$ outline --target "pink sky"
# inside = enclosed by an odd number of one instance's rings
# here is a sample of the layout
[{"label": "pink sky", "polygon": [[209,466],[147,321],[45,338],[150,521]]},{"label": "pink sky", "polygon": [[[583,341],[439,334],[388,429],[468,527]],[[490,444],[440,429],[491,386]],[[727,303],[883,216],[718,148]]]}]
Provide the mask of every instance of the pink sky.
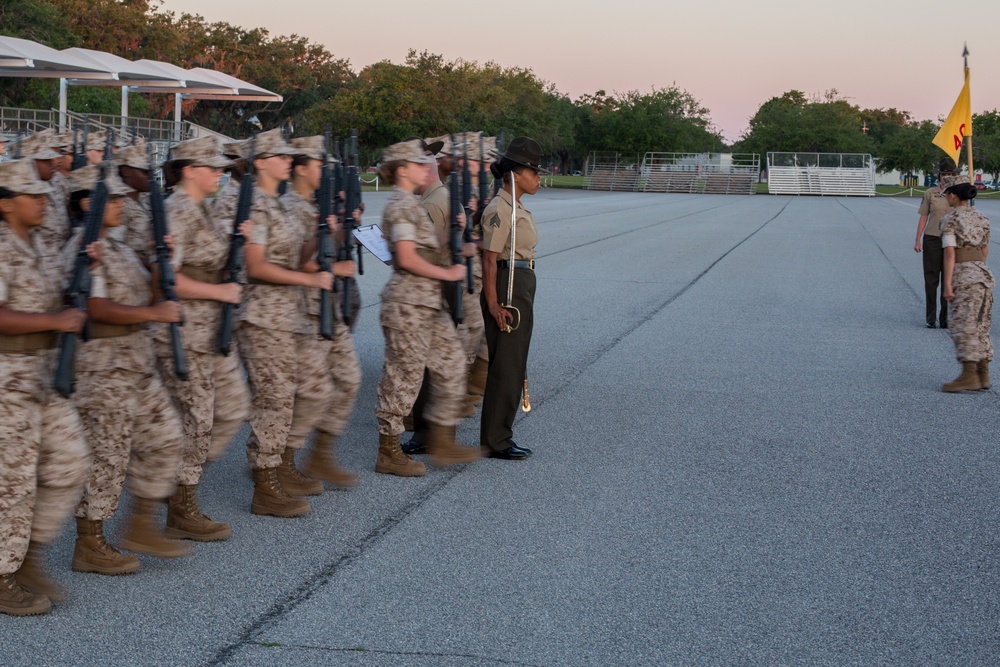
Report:
[{"label": "pink sky", "polygon": [[403,61],[409,48],[428,51],[445,57],[529,68],[572,98],[602,89],[608,92],[643,91],[675,84],[693,94],[709,111],[713,123],[729,141],[737,140],[762,102],[795,88],[814,95],[833,88],[862,108],[893,107],[909,111],[918,119],[936,119],[948,113],[962,85],[962,42],[970,47],[973,113],[1000,108],[1000,76],[992,66],[1000,62],[1000,43],[991,30],[1000,18],[983,3],[965,17],[958,16],[960,5],[930,1],[842,0],[817,10],[809,3],[786,0],[741,1],[723,0],[702,4],[664,0],[545,0],[534,2],[450,2],[446,0],[359,2],[275,2],[271,0],[164,0],[162,10],[200,14],[210,21],[224,21],[245,27],[265,27],[274,35],[298,34],[327,47],[336,57],[348,59],[355,70],[380,60]]}]

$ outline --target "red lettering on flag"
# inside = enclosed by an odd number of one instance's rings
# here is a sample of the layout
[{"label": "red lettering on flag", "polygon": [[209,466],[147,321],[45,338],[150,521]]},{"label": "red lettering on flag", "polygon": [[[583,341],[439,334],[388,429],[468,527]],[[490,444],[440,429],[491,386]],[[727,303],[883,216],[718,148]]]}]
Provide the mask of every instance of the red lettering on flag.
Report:
[{"label": "red lettering on flag", "polygon": [[965,136],[965,132],[964,131],[966,126],[964,123],[959,126],[959,134],[953,135],[953,139],[955,147],[955,150],[960,150]]}]

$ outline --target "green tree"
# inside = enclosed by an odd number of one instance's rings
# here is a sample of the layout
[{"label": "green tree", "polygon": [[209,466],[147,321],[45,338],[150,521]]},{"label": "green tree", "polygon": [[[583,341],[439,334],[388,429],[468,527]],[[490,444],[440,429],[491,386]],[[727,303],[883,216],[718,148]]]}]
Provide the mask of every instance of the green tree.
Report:
[{"label": "green tree", "polygon": [[748,130],[734,146],[736,152],[754,152],[762,154],[775,151],[788,152],[852,153],[870,152],[872,144],[862,131],[861,109],[840,96],[836,90],[830,90],[818,99],[809,100],[802,91],[792,90],[766,101],[751,119]]},{"label": "green tree", "polygon": [[1000,111],[995,109],[991,111],[973,115],[973,143],[974,167],[982,170],[992,176],[994,183],[1000,182]]},{"label": "green tree", "polygon": [[938,129],[937,123],[926,120],[917,122],[908,122],[896,128],[882,143],[875,155],[877,168],[881,173],[896,170],[905,175],[911,176],[921,171],[928,173],[932,172],[937,161],[941,156],[941,151],[931,142]]}]

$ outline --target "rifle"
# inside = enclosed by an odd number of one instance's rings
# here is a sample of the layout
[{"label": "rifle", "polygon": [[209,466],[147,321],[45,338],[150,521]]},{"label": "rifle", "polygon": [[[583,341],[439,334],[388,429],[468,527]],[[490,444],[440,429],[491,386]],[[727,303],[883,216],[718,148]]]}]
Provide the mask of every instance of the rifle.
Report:
[{"label": "rifle", "polygon": [[[466,214],[466,224],[463,231],[463,243],[473,243],[471,227],[472,227],[472,210],[467,206],[472,197],[471,171],[468,162],[468,131],[463,136],[463,161],[461,202]],[[466,287],[469,294],[474,294],[474,266],[472,257],[466,257],[465,262],[467,270],[466,277]]]},{"label": "rifle", "polygon": [[[98,240],[102,229],[107,197],[106,179],[109,172],[112,158],[111,144],[109,140],[105,148],[104,160],[101,165],[99,178],[90,197],[90,206],[85,217],[83,236],[75,258],[71,279],[64,294],[67,307],[87,312],[87,303],[91,288],[91,260],[87,253],[87,247]],[[59,354],[54,381],[54,387],[61,396],[68,398],[73,394],[75,382],[75,362],[77,333],[68,332],[60,335]],[[85,343],[90,338],[88,323],[85,323],[80,336]]]},{"label": "rifle", "polygon": [[[458,173],[457,169],[453,169],[450,175],[450,229],[449,246],[452,264],[462,264],[461,243],[459,229],[460,224],[458,219],[459,211],[462,210],[461,193]],[[448,300],[452,306],[452,320],[457,325],[463,323],[464,315],[462,304],[462,281],[457,281],[448,285],[447,289],[453,290],[452,295]],[[452,151],[454,152],[454,136],[451,136]]]},{"label": "rifle", "polygon": [[[150,141],[147,145],[151,175],[149,186],[150,202],[152,225],[159,276],[160,290],[164,299],[170,301],[178,301],[175,291],[175,275],[170,260],[170,251],[165,241],[167,225],[160,180],[155,171],[153,145]],[[169,324],[175,377],[184,382],[189,377],[180,329],[181,323],[173,322]]]},{"label": "rifle", "polygon": [[[352,233],[356,227],[353,211],[361,206],[361,191],[360,176],[358,171],[357,130],[352,130],[349,147],[351,162],[345,169],[344,180],[344,240],[340,247],[339,256],[339,261],[350,261],[354,259],[355,240]],[[351,282],[353,278],[347,277],[343,279],[342,314],[344,324],[350,327],[352,323],[351,310]],[[360,250],[357,259],[358,274],[364,274]],[[345,148],[345,155],[349,150]]]},{"label": "rifle", "polygon": [[481,133],[479,139],[480,155],[481,159],[478,180],[478,209],[480,216],[485,209],[489,192],[489,187],[487,183],[488,171],[486,167],[486,158],[484,148],[484,141]]},{"label": "rifle", "polygon": [[[254,171],[254,159],[256,147],[256,132],[250,139],[248,158],[248,170],[241,180],[228,257],[223,272],[223,283],[237,283],[243,270],[243,247],[245,239],[239,229],[240,225],[250,216],[255,184]],[[228,303],[223,304],[217,340],[217,351],[227,357],[230,352],[235,304]]]},{"label": "rifle", "polygon": [[[502,154],[504,149],[503,146],[506,143],[505,138],[505,131],[502,129],[497,138],[497,155]],[[503,185],[502,177],[494,180],[494,187],[493,196],[496,197]]]},{"label": "rifle", "polygon": [[[86,148],[88,141],[89,116],[86,116],[81,141],[78,148],[74,145],[74,155],[71,170],[76,170],[87,166],[88,162],[86,152]],[[76,137],[76,130],[74,130],[74,140]]]},{"label": "rifle", "polygon": [[[334,207],[334,177],[328,157],[330,138],[330,130],[328,125],[324,133],[324,147],[319,188],[316,193],[319,212],[319,217],[317,231],[317,260],[320,271],[330,272],[334,253],[328,220]],[[330,291],[322,289],[320,293],[320,335],[327,340],[333,340],[333,308],[332,295]]]}]

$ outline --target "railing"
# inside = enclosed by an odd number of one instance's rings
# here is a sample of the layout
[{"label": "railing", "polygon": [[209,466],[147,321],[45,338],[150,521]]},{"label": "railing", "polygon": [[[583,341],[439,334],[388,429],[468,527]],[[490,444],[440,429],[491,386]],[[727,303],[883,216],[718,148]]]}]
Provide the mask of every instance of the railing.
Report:
[{"label": "railing", "polygon": [[0,130],[10,134],[35,132],[58,125],[58,112],[47,110],[27,109],[4,107],[0,107]]},{"label": "railing", "polygon": [[803,153],[767,153],[768,191],[773,194],[852,196],[875,196],[875,179],[874,164],[871,154]]}]

